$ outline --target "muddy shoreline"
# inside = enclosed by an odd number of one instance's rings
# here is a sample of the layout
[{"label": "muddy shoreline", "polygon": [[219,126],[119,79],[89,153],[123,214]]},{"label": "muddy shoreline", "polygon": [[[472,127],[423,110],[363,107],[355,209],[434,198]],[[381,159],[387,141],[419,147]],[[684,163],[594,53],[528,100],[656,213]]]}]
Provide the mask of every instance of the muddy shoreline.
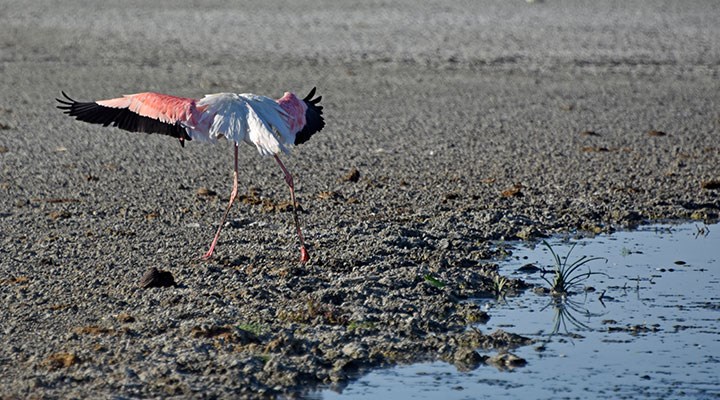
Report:
[{"label": "muddy shoreline", "polygon": [[[552,234],[594,234],[661,220],[716,220],[720,211],[720,111],[718,27],[712,1],[686,1],[681,11],[669,2],[502,2],[391,4],[381,18],[372,4],[314,3],[248,5],[242,9],[219,0],[201,11],[191,3],[140,3],[125,7],[84,2],[33,5],[5,4],[0,33],[0,250],[0,338],[0,398],[58,398],[249,397],[301,396],[318,384],[343,383],[360,371],[400,363],[441,359],[467,369],[486,362],[474,348],[510,349],[527,342],[509,332],[486,332],[480,323],[489,316],[466,299],[493,297],[493,280],[503,241],[540,239]],[[61,89],[81,101],[149,90],[194,97],[223,90],[280,96],[284,90],[304,92],[316,85],[323,99],[328,127],[284,159],[295,178],[311,262],[301,266],[281,171],[246,145],[241,149],[240,202],[233,209],[213,260],[198,261],[209,243],[231,188],[232,154],[230,146],[189,143],[184,148],[160,135],[143,136],[77,123],[53,107]],[[172,273],[176,287],[140,288],[142,274],[152,267]]]}]

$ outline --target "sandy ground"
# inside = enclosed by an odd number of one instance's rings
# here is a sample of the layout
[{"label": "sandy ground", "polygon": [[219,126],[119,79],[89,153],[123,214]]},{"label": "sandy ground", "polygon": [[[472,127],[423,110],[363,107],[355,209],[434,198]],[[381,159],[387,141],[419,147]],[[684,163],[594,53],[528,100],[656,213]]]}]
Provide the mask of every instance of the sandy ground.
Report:
[{"label": "sandy ground", "polygon": [[[201,397],[298,395],[320,383],[343,382],[357,369],[438,357],[462,365],[478,363],[472,348],[520,345],[523,339],[504,333],[466,332],[464,327],[486,316],[459,299],[490,295],[495,240],[533,239],[559,232],[600,232],[663,219],[717,219],[720,206],[720,96],[720,10],[713,1],[547,1],[532,3],[516,0],[452,2],[265,2],[245,5],[232,2],[124,2],[66,1],[0,2],[0,340],[0,397]],[[284,160],[295,177],[312,262],[300,267],[291,217],[282,206],[288,197],[279,168],[246,145],[241,152],[241,203],[234,208],[214,260],[198,262],[211,238],[231,188],[232,147],[189,143],[184,149],[165,136],[136,134],[75,122],[54,108],[61,89],[80,100],[100,99],[147,90],[192,97],[223,91],[256,93],[279,97],[286,89],[303,94],[315,85],[323,96],[327,128]],[[178,287],[141,289],[137,283],[150,266],[172,272]],[[356,182],[344,178],[354,168],[360,172]],[[427,281],[428,275],[446,284],[441,289]],[[217,195],[197,195],[202,187]]]}]

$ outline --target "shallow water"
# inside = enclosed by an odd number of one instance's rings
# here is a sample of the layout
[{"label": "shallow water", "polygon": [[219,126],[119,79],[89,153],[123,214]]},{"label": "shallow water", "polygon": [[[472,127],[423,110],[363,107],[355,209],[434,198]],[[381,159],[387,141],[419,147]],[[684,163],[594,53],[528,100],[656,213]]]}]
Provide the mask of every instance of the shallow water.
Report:
[{"label": "shallow water", "polygon": [[[559,311],[549,296],[536,294],[531,289],[518,296],[499,301],[482,301],[492,317],[487,324],[477,326],[485,333],[501,329],[533,338],[538,343],[517,349],[512,352],[528,361],[527,366],[510,371],[502,371],[486,365],[469,372],[459,372],[454,366],[441,362],[416,364],[375,371],[350,384],[339,392],[328,389],[314,394],[317,399],[377,398],[411,399],[471,399],[479,397],[536,398],[720,398],[720,239],[720,225],[691,224],[678,225],[651,225],[634,231],[577,240],[549,239],[555,253],[562,257],[577,243],[569,258],[570,263],[583,256],[607,258],[585,264],[594,272],[602,272],[608,275],[593,275],[582,285],[595,287],[595,292],[574,293]],[[512,250],[513,255],[501,263],[501,274],[521,278],[527,282],[546,286],[539,273],[529,274],[516,273],[518,268],[528,263],[547,268],[553,265],[552,255],[545,246],[530,247],[519,245]]]}]

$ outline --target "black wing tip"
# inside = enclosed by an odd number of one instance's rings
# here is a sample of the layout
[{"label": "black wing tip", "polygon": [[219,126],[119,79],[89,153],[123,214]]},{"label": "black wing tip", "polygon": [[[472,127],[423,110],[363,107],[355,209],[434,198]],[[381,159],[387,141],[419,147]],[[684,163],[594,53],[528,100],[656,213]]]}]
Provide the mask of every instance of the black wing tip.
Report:
[{"label": "black wing tip", "polygon": [[324,128],[325,124],[323,116],[323,106],[319,105],[320,101],[322,100],[322,96],[314,97],[316,93],[316,87],[313,87],[311,91],[305,97],[303,100],[307,107],[306,116],[306,123],[302,130],[296,134],[295,145],[302,144],[309,140],[311,136],[320,131]]},{"label": "black wing tip", "polygon": [[65,99],[57,98],[54,99],[61,104],[56,106],[57,108],[65,110],[68,110],[75,104],[78,102],[68,96],[64,91],[61,91],[61,93]]},{"label": "black wing tip", "polygon": [[317,87],[313,87],[309,93],[307,94],[303,100],[306,101],[310,100],[314,95],[315,95]]},{"label": "black wing tip", "polygon": [[315,96],[316,92],[316,88],[314,86],[313,89],[307,94],[303,100],[306,104],[307,106],[317,110],[320,115],[323,108],[324,107],[319,104],[322,99],[322,95],[318,95],[317,97],[313,98]]},{"label": "black wing tip", "polygon": [[322,97],[323,96],[319,96],[313,99],[316,93],[317,89],[317,87],[313,87],[310,91],[303,99],[303,101],[308,102],[316,103],[319,102]]}]

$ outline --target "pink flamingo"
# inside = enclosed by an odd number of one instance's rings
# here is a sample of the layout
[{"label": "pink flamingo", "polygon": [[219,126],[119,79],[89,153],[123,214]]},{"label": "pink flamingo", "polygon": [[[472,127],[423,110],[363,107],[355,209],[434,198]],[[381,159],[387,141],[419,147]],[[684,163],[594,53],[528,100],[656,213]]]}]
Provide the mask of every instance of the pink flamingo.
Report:
[{"label": "pink flamingo", "polygon": [[112,99],[92,102],[77,102],[63,92],[64,99],[56,99],[64,113],[81,121],[115,127],[134,132],[158,133],[178,138],[183,147],[185,139],[214,142],[221,137],[234,141],[234,180],[229,202],[210,247],[202,259],[208,259],[212,256],[226,218],[237,195],[238,187],[238,146],[242,141],[254,145],[262,156],[272,155],[282,170],[290,190],[294,221],[299,239],[302,264],[309,260],[297,214],[297,205],[292,176],[277,155],[281,152],[289,153],[288,145],[305,143],[315,132],[321,131],[325,124],[320,104],[321,96],[313,98],[317,88],[313,88],[306,97],[301,100],[295,94],[287,92],[278,100],[252,94],[221,93],[208,95],[199,100],[149,92],[134,94]]}]

